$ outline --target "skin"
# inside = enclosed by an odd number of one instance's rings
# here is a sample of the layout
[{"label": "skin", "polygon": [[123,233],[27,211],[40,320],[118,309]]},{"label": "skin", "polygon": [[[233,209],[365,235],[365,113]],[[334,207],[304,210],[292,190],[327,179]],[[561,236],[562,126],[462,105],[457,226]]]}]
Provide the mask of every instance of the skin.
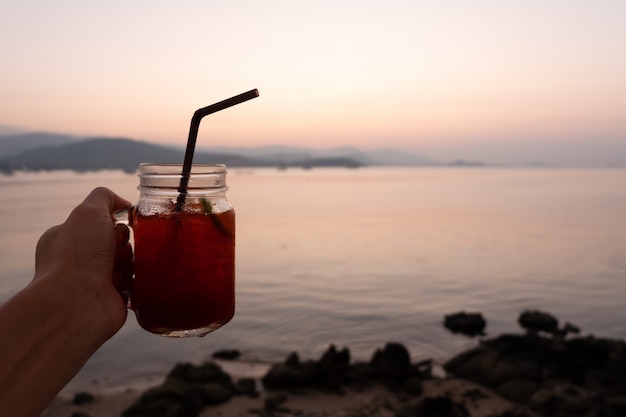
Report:
[{"label": "skin", "polygon": [[65,222],[46,231],[37,244],[34,278],[28,285],[0,307],[0,415],[25,416],[39,416],[58,393],[82,367],[90,356],[122,327],[127,317],[126,299],[124,295],[132,276],[132,251],[129,241],[129,229],[124,225],[115,225],[111,215],[116,210],[129,207],[130,203],[105,188],[96,188],[73,210]]}]

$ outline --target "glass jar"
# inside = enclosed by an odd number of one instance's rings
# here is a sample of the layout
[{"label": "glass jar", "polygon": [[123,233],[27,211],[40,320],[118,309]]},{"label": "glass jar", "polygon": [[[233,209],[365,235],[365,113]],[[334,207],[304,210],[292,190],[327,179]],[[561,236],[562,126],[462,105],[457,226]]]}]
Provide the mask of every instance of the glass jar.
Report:
[{"label": "glass jar", "polygon": [[226,167],[222,165],[193,165],[190,175],[186,193],[180,194],[178,190],[182,174],[182,164],[141,164],[139,169],[140,195],[137,204],[130,210],[129,224],[133,230],[135,275],[130,296],[130,307],[135,312],[138,322],[144,329],[160,335],[174,337],[202,336],[224,325],[233,318],[235,307],[235,216],[233,208],[226,198]]}]

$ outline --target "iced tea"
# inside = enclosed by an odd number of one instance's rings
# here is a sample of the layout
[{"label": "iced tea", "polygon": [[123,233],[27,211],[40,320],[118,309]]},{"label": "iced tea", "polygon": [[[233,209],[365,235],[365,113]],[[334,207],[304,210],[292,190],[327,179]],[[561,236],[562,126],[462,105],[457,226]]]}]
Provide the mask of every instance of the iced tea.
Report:
[{"label": "iced tea", "polygon": [[233,318],[235,307],[235,218],[233,209],[216,213],[197,208],[190,211],[148,214],[135,213],[132,218],[135,258],[135,276],[132,294],[132,307],[139,323],[145,329],[154,333],[173,336],[184,336],[203,335],[222,326]]}]

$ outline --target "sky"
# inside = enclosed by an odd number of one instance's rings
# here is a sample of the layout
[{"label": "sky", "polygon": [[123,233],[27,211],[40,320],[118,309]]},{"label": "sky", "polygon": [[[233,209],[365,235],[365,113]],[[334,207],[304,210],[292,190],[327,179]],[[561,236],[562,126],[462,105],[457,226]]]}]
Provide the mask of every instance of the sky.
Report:
[{"label": "sky", "polygon": [[132,138],[157,143],[184,144],[194,110],[257,87],[261,97],[207,117],[201,124],[197,146],[260,146],[277,144],[322,148],[350,145],[365,149],[395,147],[436,159],[467,159],[494,162],[597,158],[610,164],[621,157],[626,165],[626,0],[429,1],[411,0],[310,1],[280,0],[217,2],[213,1],[111,0],[106,2],[3,0],[0,4],[0,126],[83,136],[101,135]]}]

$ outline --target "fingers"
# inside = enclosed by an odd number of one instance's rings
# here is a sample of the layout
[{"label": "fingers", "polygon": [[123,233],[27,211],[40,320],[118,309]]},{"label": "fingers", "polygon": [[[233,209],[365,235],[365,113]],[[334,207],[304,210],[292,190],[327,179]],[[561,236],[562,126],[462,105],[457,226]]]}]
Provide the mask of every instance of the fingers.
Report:
[{"label": "fingers", "polygon": [[113,276],[113,284],[118,291],[128,303],[129,296],[132,291],[132,278],[134,273],[133,256],[132,246],[129,241],[130,233],[129,228],[123,224],[116,224],[114,229],[115,231],[116,245],[114,261]]},{"label": "fingers", "polygon": [[116,288],[126,299],[131,292],[132,288],[132,279],[134,271],[133,260],[132,261],[133,255],[131,246],[129,242],[124,243],[126,244],[121,245],[116,248],[113,275],[113,283]]},{"label": "fingers", "polygon": [[92,203],[104,206],[108,211],[111,215],[114,211],[130,207],[131,203],[116,194],[107,188],[103,187],[98,187],[91,191],[91,192],[83,202],[88,204]]},{"label": "fingers", "polygon": [[80,204],[73,209],[68,218],[67,223],[73,224],[73,227],[79,229],[83,227],[79,225],[92,225],[96,222],[100,222],[105,221],[113,226],[113,213],[118,210],[132,206],[128,201],[120,197],[108,189],[103,187],[98,187],[91,192]]},{"label": "fingers", "polygon": [[128,271],[132,272],[133,266],[133,254],[131,245],[128,242],[125,244],[117,247],[115,252],[114,265],[114,270]]},{"label": "fingers", "polygon": [[130,233],[129,229],[126,225],[122,224],[116,224],[115,227],[115,234],[116,246],[120,246],[128,242],[130,237]]}]

